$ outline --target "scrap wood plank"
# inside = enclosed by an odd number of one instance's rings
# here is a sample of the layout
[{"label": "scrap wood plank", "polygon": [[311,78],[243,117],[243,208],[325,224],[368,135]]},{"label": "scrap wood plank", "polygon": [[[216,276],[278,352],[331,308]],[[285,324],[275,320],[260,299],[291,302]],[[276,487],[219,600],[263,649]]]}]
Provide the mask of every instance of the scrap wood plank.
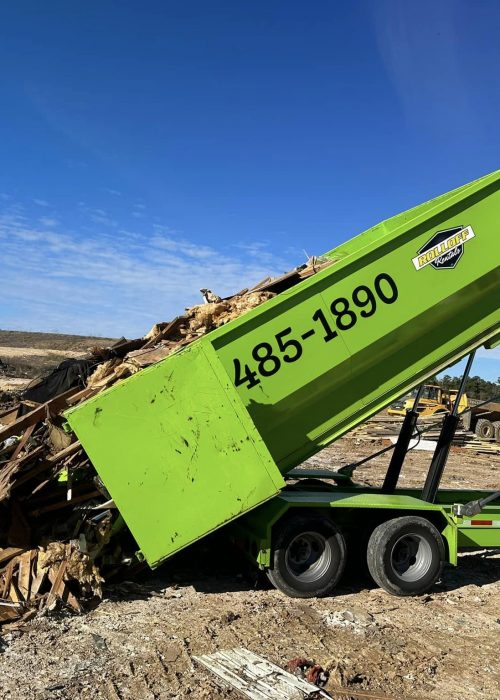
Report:
[{"label": "scrap wood plank", "polygon": [[91,491],[86,493],[75,497],[74,496],[70,502],[66,500],[51,504],[47,506],[36,509],[29,512],[29,515],[35,517],[47,512],[49,512],[67,507],[102,495],[100,491],[96,490]]},{"label": "scrap wood plank", "polygon": [[[51,581],[53,583],[46,601],[45,607],[50,610],[55,603],[57,598],[61,596],[64,584],[63,578],[67,567],[67,562],[63,561],[60,565],[56,573]],[[48,574],[49,578],[53,570],[49,570]]]},{"label": "scrap wood plank", "polygon": [[54,464],[71,455],[75,454],[81,447],[81,443],[77,440],[71,444],[67,447],[61,450],[55,454],[47,457],[47,462],[50,464]]},{"label": "scrap wood plank", "polygon": [[20,604],[14,603],[8,601],[0,600],[0,624],[17,620],[20,616],[22,611],[22,607]]},{"label": "scrap wood plank", "polygon": [[[81,447],[80,441],[76,441],[56,454],[45,458],[42,462],[23,474],[21,477],[17,478],[11,488],[17,488],[36,476],[53,467],[58,462],[68,457],[76,454]],[[38,451],[42,451],[45,449],[41,446]]]},{"label": "scrap wood plank", "polygon": [[144,349],[149,348],[156,344],[168,336],[169,334],[178,329],[182,322],[186,320],[186,316],[178,316],[171,321],[155,336],[154,336],[145,342],[142,347]]},{"label": "scrap wood plank", "polygon": [[8,632],[13,631],[20,629],[25,623],[31,619],[37,614],[37,609],[31,608],[22,613],[22,608],[18,615],[17,620],[12,621],[8,622],[4,625],[3,629]]},{"label": "scrap wood plank", "polygon": [[[126,362],[131,361],[135,365],[141,367],[145,367],[155,363],[163,359],[167,356],[172,353],[173,350],[170,344],[165,344],[158,347],[149,347],[146,349],[141,349],[129,354],[126,359]],[[178,344],[176,343],[174,347]]]},{"label": "scrap wood plank", "polygon": [[29,600],[30,596],[31,578],[31,571],[32,561],[31,552],[27,551],[18,558],[18,588],[19,592],[25,601]]},{"label": "scrap wood plank", "polygon": [[[53,466],[45,458],[44,460],[30,469],[23,472],[22,476],[18,477],[11,485],[11,490],[19,487],[31,479],[49,469]],[[43,452],[44,446],[40,447],[40,452]]]},{"label": "scrap wood plank", "polygon": [[38,594],[41,587],[47,577],[48,572],[46,568],[43,568],[43,564],[46,557],[46,555],[43,551],[39,551],[33,564],[33,579],[31,587],[31,598],[35,598]]},{"label": "scrap wood plank", "polygon": [[26,549],[19,547],[8,547],[0,549],[0,564],[6,564],[9,560],[18,555],[23,553]]},{"label": "scrap wood plank", "polygon": [[19,411],[21,404],[19,404],[13,408],[10,408],[0,413],[0,423],[2,426],[6,426],[14,422],[18,417]]},{"label": "scrap wood plank", "polygon": [[88,387],[82,390],[81,390],[67,398],[66,403],[68,407],[87,399],[93,396],[98,393],[99,389],[91,387]]},{"label": "scrap wood plank", "polygon": [[314,698],[319,696],[324,698],[347,697],[357,700],[422,700],[422,698],[389,696],[379,691],[368,691],[353,689],[345,687],[329,688],[327,692],[321,688],[302,679],[284,670],[262,657],[243,648],[238,648],[233,650],[219,651],[209,655],[191,657],[209,670],[227,685],[233,688],[252,700],[296,700]]},{"label": "scrap wood plank", "polygon": [[12,462],[7,463],[0,471],[0,502],[8,497],[10,493],[15,475],[33,460],[41,455],[41,453],[45,451],[45,447],[41,445],[22,457]]},{"label": "scrap wood plank", "polygon": [[111,347],[111,355],[117,357],[123,357],[131,351],[135,350],[143,346],[146,342],[144,338],[139,338],[137,339],[129,340],[125,340],[116,344]]},{"label": "scrap wood plank", "polygon": [[15,461],[18,457],[21,452],[24,448],[27,442],[31,436],[36,426],[36,423],[34,423],[25,430],[23,435],[21,439],[16,446],[16,447],[9,459],[9,462]]},{"label": "scrap wood plank", "polygon": [[58,412],[67,407],[67,400],[80,391],[79,388],[72,388],[38,407],[17,419],[8,425],[0,429],[0,442],[2,442],[10,436],[18,434],[34,423],[44,420],[46,416]]},{"label": "scrap wood plank", "polygon": [[[53,568],[48,569],[48,577],[53,586],[49,595],[54,591],[54,595],[61,599],[65,603],[72,607],[77,612],[81,612],[81,606],[76,598],[69,590],[64,580],[64,575],[66,568],[66,562],[63,562],[56,575]],[[58,580],[61,569],[63,569],[62,577]]]},{"label": "scrap wood plank", "polygon": [[231,650],[220,651],[210,655],[194,656],[193,659],[208,669],[227,684],[252,700],[289,700],[309,697],[314,693],[321,692],[320,688],[284,670],[261,657],[243,648],[239,648]]},{"label": "scrap wood plank", "polygon": [[6,597],[10,598],[14,603],[19,603],[23,602],[19,591],[16,583],[13,578],[11,581],[10,588],[8,594]]},{"label": "scrap wood plank", "polygon": [[2,574],[4,577],[4,582],[3,587],[0,592],[0,598],[7,599],[9,593],[16,560],[12,559],[8,564],[6,568]]}]

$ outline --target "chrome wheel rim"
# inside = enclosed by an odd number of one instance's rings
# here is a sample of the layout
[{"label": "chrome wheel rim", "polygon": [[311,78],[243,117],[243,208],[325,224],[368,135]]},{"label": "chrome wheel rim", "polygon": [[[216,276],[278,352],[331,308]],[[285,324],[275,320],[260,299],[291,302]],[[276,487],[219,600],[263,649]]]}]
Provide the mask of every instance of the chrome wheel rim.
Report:
[{"label": "chrome wheel rim", "polygon": [[300,581],[306,583],[311,583],[316,581],[322,577],[328,570],[332,561],[332,554],[331,549],[328,545],[325,537],[317,532],[305,532],[296,536],[288,545],[285,558],[287,571],[295,578]]},{"label": "chrome wheel rim", "polygon": [[412,533],[401,537],[394,544],[391,551],[391,566],[395,574],[402,580],[406,582],[416,582],[422,579],[429,571],[431,567],[433,559],[432,551],[430,543],[425,538],[420,535]]}]

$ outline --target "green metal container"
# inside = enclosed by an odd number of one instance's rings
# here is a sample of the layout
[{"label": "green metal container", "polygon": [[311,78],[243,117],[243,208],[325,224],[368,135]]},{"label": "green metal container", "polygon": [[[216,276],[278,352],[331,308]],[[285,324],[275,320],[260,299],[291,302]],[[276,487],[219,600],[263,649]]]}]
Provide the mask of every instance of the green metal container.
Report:
[{"label": "green metal container", "polygon": [[410,389],[479,346],[493,340],[500,326],[500,175],[499,171],[386,221],[326,254],[334,264],[166,359],[68,411],[66,415],[151,565],[276,495],[283,484],[282,475]]}]

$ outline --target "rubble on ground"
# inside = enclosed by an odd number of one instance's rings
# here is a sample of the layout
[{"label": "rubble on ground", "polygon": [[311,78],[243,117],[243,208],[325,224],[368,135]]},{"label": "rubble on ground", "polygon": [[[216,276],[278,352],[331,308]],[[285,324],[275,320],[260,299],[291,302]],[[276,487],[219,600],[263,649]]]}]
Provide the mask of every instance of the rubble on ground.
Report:
[{"label": "rubble on ground", "polygon": [[328,260],[311,258],[308,263],[279,278],[267,278],[251,289],[246,289],[224,300],[209,290],[201,290],[205,302],[187,309],[185,314],[168,322],[158,323],[142,338],[131,340],[123,339],[111,347],[94,347],[88,358],[65,361],[49,376],[33,383],[23,392],[19,401],[0,412],[0,623],[9,628],[31,617],[36,610],[50,610],[59,604],[79,612],[84,601],[100,597],[102,583],[116,575],[126,567],[141,567],[134,554],[137,548],[117,509],[76,437],[65,432],[62,412],[127,377],[181,349],[203,335],[235,319],[332,263]]}]

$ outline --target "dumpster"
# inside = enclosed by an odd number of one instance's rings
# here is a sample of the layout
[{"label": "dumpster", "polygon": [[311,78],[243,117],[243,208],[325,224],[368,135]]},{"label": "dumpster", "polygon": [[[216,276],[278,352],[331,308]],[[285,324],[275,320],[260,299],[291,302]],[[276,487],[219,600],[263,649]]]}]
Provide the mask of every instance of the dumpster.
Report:
[{"label": "dumpster", "polygon": [[66,416],[110,493],[150,565],[155,566],[176,551],[270,499],[284,487],[282,475],[426,379],[479,346],[494,340],[500,325],[500,269],[499,265],[500,175],[499,171],[390,219],[325,254],[334,263],[235,320],[211,332],[180,351],[68,411]]}]

